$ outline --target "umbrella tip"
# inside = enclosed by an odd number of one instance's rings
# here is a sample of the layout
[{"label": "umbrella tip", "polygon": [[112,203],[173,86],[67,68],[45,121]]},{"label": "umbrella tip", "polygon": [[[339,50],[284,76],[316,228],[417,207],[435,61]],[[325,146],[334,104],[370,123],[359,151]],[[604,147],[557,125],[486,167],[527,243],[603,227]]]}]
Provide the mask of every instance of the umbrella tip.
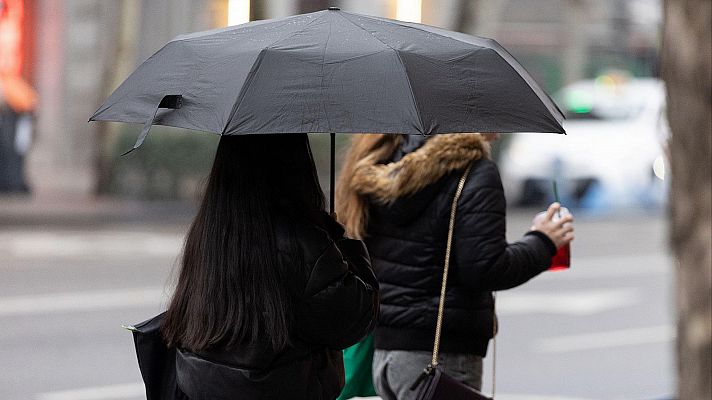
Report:
[{"label": "umbrella tip", "polygon": [[119,157],[123,157],[127,155],[135,150],[136,150],[137,147],[135,145],[134,147],[127,151],[120,155],[122,156]]},{"label": "umbrella tip", "polygon": [[327,8],[329,9],[327,10],[332,11],[339,11],[341,10],[340,7],[331,6]]}]

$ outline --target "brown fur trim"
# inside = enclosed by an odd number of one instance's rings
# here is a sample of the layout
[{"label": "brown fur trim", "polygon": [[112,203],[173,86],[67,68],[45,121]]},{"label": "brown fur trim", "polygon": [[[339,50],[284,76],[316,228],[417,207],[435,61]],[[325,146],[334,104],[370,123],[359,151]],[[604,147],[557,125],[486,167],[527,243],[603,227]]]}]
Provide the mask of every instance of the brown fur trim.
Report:
[{"label": "brown fur trim", "polygon": [[475,160],[489,157],[489,144],[480,134],[440,134],[430,139],[421,147],[415,151],[404,156],[400,161],[387,164],[378,164],[378,160],[371,156],[360,160],[356,166],[350,183],[354,190],[361,194],[374,196],[376,200],[382,203],[390,203],[401,197],[415,193],[452,171],[462,169]]}]

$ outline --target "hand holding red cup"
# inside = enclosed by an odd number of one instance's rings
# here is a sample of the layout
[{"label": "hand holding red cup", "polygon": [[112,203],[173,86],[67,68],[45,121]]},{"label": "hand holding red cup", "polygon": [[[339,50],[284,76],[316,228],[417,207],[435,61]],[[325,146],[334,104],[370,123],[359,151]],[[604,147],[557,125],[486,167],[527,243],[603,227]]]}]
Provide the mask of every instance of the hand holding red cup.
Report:
[{"label": "hand holding red cup", "polygon": [[559,270],[569,268],[570,264],[570,243],[574,238],[574,234],[573,217],[567,209],[556,202],[550,205],[546,211],[538,213],[534,218],[531,229],[539,231],[547,235],[557,248],[557,253],[552,259],[550,270]]}]

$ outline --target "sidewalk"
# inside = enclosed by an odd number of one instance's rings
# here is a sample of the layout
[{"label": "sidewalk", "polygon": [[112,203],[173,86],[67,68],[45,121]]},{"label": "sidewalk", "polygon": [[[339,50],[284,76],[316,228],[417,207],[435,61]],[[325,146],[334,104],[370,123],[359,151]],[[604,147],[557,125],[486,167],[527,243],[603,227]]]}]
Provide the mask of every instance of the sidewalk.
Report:
[{"label": "sidewalk", "polygon": [[195,213],[196,206],[185,201],[144,201],[128,200],[105,197],[96,198],[88,197],[72,197],[38,198],[30,196],[6,196],[0,195],[0,227],[31,225],[45,226],[68,225],[77,225],[82,226],[121,223],[147,223],[188,224]]}]

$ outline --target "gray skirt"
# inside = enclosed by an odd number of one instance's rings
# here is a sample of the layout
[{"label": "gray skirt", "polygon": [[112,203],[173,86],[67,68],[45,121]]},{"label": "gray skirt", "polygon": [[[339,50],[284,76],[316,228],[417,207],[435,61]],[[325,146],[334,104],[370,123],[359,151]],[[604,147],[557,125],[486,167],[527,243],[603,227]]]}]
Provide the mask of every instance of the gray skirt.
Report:
[{"label": "gray skirt", "polygon": [[[423,351],[384,350],[376,349],[374,353],[373,366],[373,380],[376,391],[383,400],[407,400],[415,398],[417,390],[411,391],[411,386],[430,362],[432,356],[431,352]],[[449,353],[439,353],[439,361],[443,371],[452,377],[480,391],[482,384],[482,370],[483,362],[482,357],[471,354]]]}]

